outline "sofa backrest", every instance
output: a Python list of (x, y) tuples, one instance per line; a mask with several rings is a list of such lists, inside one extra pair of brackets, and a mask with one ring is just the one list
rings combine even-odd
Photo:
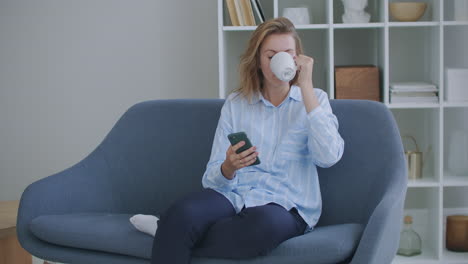
[[(206, 100), (162, 100), (142, 102), (131, 107), (121, 118), (104, 140), (100, 147), (111, 170), (109, 182), (113, 191), (118, 195), (120, 210), (129, 213), (139, 213), (158, 214), (164, 211), (173, 201), (190, 192), (202, 189), (201, 179), (209, 159), (214, 135), (223, 101), (218, 99)], [(345, 142), (345, 150), (342, 159), (331, 168), (323, 169), (319, 168), (319, 173), (323, 204), (322, 215), (319, 225), (337, 224), (350, 222), (365, 223), (373, 209), (385, 192), (391, 181), (397, 180), (382, 171), (393, 169), (394, 164), (401, 165), (403, 154), (403, 150), (397, 126), (390, 111), (381, 103), (356, 100), (331, 100), (331, 106), (339, 121), (339, 130)]]
[(141, 102), (131, 107), (118, 121), (103, 141), (101, 147), (111, 171), (112, 178), (108, 181), (121, 206), (118, 210), (130, 213), (139, 213), (158, 214), (162, 212), (176, 199), (189, 192), (202, 189), (201, 180), (209, 158), (213, 139), (220, 113), (224, 100), (218, 99), (188, 99), (186, 100), (157, 100)]
[(323, 225), (347, 223), (359, 223), (366, 224), (371, 214), (384, 195), (389, 191), (405, 193), (407, 181), (406, 167), (404, 152), (398, 127), (390, 110), (382, 103), (364, 100), (331, 100), (330, 103), (334, 113), (338, 118), (340, 134), (344, 140), (345, 145), (342, 159), (332, 167), (326, 169), (318, 168), (322, 197), (322, 214), (318, 225)]

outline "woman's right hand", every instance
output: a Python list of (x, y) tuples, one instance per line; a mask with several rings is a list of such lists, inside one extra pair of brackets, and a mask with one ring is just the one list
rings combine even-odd
[(248, 166), (254, 163), (258, 155), (258, 152), (256, 152), (256, 147), (254, 146), (238, 154), (235, 152), (240, 148), (246, 144), (242, 141), (233, 146), (230, 146), (226, 152), (226, 158), (221, 167), (222, 173), (225, 178), (232, 180), (234, 177), (237, 170)]

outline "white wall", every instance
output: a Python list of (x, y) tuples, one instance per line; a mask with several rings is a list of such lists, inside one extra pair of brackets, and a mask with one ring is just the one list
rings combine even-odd
[(174, 98), (218, 98), (217, 35), (217, 9), (215, 0), (184, 1), (180, 0), (40, 0), (0, 0), (0, 200), (12, 200), (19, 199), (23, 190), (32, 182), (72, 166), (91, 152), (102, 140), (117, 120), (131, 105), (144, 100)]

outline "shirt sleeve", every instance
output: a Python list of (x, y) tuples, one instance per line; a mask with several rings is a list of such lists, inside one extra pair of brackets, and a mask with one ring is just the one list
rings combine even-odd
[(307, 119), (308, 141), (307, 143), (310, 155), (313, 161), (317, 166), (325, 168), (332, 166), (340, 160), (343, 154), (344, 148), (344, 141), (338, 131), (338, 121), (336, 117), (333, 113), (328, 98), (327, 93), (321, 90), (315, 89), (320, 105), (307, 114)]
[(208, 188), (225, 191), (232, 191), (237, 184), (238, 180), (235, 176), (231, 181), (223, 176), (221, 170), (221, 165), (224, 161), (226, 157), (226, 152), (230, 144), (228, 138), (227, 139), (228, 134), (232, 133), (231, 102), (228, 98), (222, 108), (220, 118), (216, 130), (213, 142), (211, 154), (207, 167), (202, 179), (202, 184), (204, 188)]

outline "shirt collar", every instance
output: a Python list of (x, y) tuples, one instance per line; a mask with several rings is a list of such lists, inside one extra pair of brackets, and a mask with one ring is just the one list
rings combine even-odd
[(291, 88), (289, 97), (290, 96), (293, 99), (300, 102), (301, 100), (302, 102), (302, 96), (301, 92), (300, 87), (299, 87), (295, 85), (294, 84)]
[[(288, 97), (296, 101), (302, 101), (302, 97), (301, 92), (299, 87), (295, 85), (292, 85), (290, 90), (288, 94)], [(260, 92), (255, 93), (253, 96), (250, 104), (255, 104), (261, 101), (263, 101), (266, 105), (267, 103), (267, 101)]]

